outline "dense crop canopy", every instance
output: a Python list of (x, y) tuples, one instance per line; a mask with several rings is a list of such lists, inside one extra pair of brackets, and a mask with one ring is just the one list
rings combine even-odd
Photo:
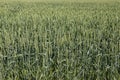
[(120, 2), (84, 2), (80, 2), (76, 0), (75, 2), (69, 2), (65, 1), (64, 3), (59, 1), (53, 2), (55, 1), (49, 2), (45, 1), (41, 2), (17, 1), (9, 2), (1, 1), (0, 4), (0, 80), (120, 80)]

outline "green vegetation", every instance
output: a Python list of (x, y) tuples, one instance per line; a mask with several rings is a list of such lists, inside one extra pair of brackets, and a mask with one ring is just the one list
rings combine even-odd
[(120, 80), (120, 3), (116, 1), (102, 2), (103, 0), (100, 2), (95, 1), (89, 2), (81, 0), (81, 2), (76, 0), (75, 2), (71, 1), (50, 1), (29, 1), (21, 0), (23, 1), (17, 1), (13, 0), (8, 2), (1, 0), (0, 5), (0, 80)]

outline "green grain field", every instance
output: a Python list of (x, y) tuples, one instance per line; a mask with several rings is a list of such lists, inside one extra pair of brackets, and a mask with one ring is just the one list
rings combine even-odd
[(120, 0), (0, 0), (0, 80), (120, 80)]

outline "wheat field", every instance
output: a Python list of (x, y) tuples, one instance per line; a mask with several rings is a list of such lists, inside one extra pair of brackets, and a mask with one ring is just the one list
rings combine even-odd
[(120, 80), (120, 4), (119, 0), (80, 0), (73, 0), (75, 1), (69, 0), (33, 0), (35, 1), (29, 0), (0, 0), (0, 80)]

